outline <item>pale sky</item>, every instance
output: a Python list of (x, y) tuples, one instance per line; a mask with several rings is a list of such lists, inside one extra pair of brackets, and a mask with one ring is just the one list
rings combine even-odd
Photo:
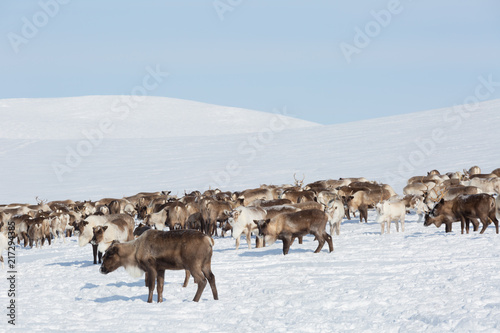
[[(271, 0), (145, 1), (113, 0), (105, 1), (83, 0), (0, 1), (0, 98), (68, 97), (73, 96), (130, 94), (136, 86), (141, 85), (149, 67), (159, 69), (170, 74), (158, 87), (147, 92), (151, 95), (171, 97), (269, 112), (285, 107), (296, 117), (325, 124), (339, 123), (419, 111), (462, 104), (467, 97), (474, 95), (479, 76), (492, 76), (494, 82), (500, 82), (500, 1), (445, 1), (408, 0), (394, 1)], [(500, 98), (500, 85), (487, 99)], [(346, 48), (352, 52), (348, 57), (344, 55)]]

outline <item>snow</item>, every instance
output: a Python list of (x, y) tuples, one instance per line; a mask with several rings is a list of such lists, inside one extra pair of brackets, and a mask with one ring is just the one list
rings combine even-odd
[[(324, 126), (310, 126), (311, 123), (284, 118), (271, 114), (256, 120), (254, 115), (262, 113), (240, 111), (240, 123), (255, 124), (246, 133), (221, 131), (221, 135), (210, 135), (208, 120), (215, 118), (208, 113), (196, 118), (197, 126), (184, 120), (190, 119), (191, 101), (183, 113), (183, 121), (175, 124), (178, 132), (189, 132), (191, 136), (158, 137), (162, 132), (155, 132), (163, 103), (163, 98), (149, 97), (153, 100), (147, 104), (159, 103), (160, 108), (149, 110), (152, 138), (146, 138), (147, 126), (143, 125), (135, 138), (126, 137), (125, 133), (135, 133), (135, 122), (129, 122), (107, 134), (100, 132), (89, 139), (78, 132), (79, 139), (68, 139), (68, 134), (63, 130), (54, 131), (54, 136), (37, 135), (35, 140), (30, 138), (41, 126), (50, 126), (38, 118), (38, 123), (30, 118), (40, 104), (40, 100), (5, 100), (10, 105), (20, 104), (15, 113), (8, 113), (8, 120), (1, 133), (26, 121), (30, 129), (16, 134), (0, 135), (0, 171), (0, 184), (9, 191), (0, 192), (0, 203), (21, 202), (35, 203), (35, 197), (50, 200), (70, 198), (79, 199), (95, 199), (132, 195), (140, 191), (170, 190), (181, 195), (187, 190), (217, 188), (234, 191), (263, 184), (280, 184), (292, 182), (294, 173), (301, 178), (304, 174), (306, 183), (320, 179), (362, 176), (392, 185), (400, 194), (407, 179), (436, 168), (443, 172), (461, 170), (477, 164), (487, 172), (499, 167), (500, 151), (497, 147), (497, 132), (500, 122), (500, 100), (482, 102), (473, 113), (461, 110), (465, 118), (452, 109), (443, 109), (352, 123)], [(57, 112), (57, 118), (63, 118), (67, 109), (74, 109), (81, 104), (81, 98), (65, 99), (61, 102), (65, 107)], [(205, 125), (207, 129), (197, 135), (189, 129)], [(101, 97), (91, 97), (104, 102), (117, 97)], [(96, 131), (95, 125), (78, 130)], [(63, 123), (73, 127), (73, 121), (68, 120)], [(433, 132), (438, 133), (436, 141), (432, 139)], [(222, 116), (222, 123), (229, 120)]]
[[(416, 215), (407, 215), (404, 233), (396, 233), (393, 223), (390, 234), (380, 235), (380, 224), (375, 222), (375, 212), (370, 212), (368, 223), (360, 224), (357, 219), (342, 222), (340, 236), (333, 237), (335, 252), (328, 253), (326, 245), (319, 254), (312, 253), (318, 244), (312, 236), (305, 237), (303, 245), (293, 244), (287, 257), (282, 255), (282, 243), (278, 241), (270, 247), (234, 250), (235, 241), (231, 238), (216, 238), (212, 263), (220, 300), (215, 302), (207, 285), (199, 303), (191, 302), (197, 288), (192, 280), (187, 288), (182, 288), (184, 271), (167, 271), (165, 277), (164, 303), (148, 304), (144, 278), (131, 278), (123, 268), (107, 275), (99, 274), (99, 265), (92, 265), (92, 247), (79, 247), (75, 238), (38, 249), (16, 248), (17, 266), (17, 329), (24, 331), (149, 331), (163, 329), (184, 332), (272, 331), (277, 332), (407, 332), (424, 331), (491, 332), (500, 330), (500, 246), (492, 225), (482, 234), (461, 235), (456, 224), (452, 233), (445, 234), (444, 228), (424, 227)], [(75, 149), (83, 139), (81, 132), (100, 122), (97, 110), (105, 110), (116, 96), (92, 96), (49, 100), (1, 100), (4, 123), (0, 135), (1, 203), (34, 202), (35, 197), (51, 200), (71, 198), (77, 200), (129, 195), (142, 191), (171, 190), (182, 195), (184, 190), (206, 189), (210, 186), (236, 190), (268, 183), (291, 183), (295, 172), (307, 182), (319, 179), (361, 176), (390, 183), (400, 194), (406, 178), (437, 168), (442, 172), (460, 170), (478, 164), (486, 173), (500, 166), (496, 134), (500, 124), (500, 100), (483, 102), (464, 119), (451, 108), (346, 124), (323, 126), (286, 118), (287, 126), (277, 128), (274, 116), (240, 109), (234, 126), (227, 108), (209, 106), (192, 117), (190, 112), (200, 103), (149, 97), (141, 104), (150, 117), (140, 126), (131, 118), (111, 132), (59, 180), (53, 168), (53, 162), (64, 164), (69, 149)], [(169, 104), (183, 111), (173, 132), (162, 132), (161, 108)], [(0, 307), (8, 307), (6, 268), (0, 283)], [(48, 124), (38, 117), (50, 109), (53, 122)], [(5, 309), (0, 329), (9, 328)], [(442, 133), (431, 140), (433, 131)], [(74, 125), (79, 119), (86, 125)]]
[(114, 124), (113, 130), (105, 134), (108, 139), (166, 138), (192, 136), (211, 136), (225, 134), (251, 133), (259, 130), (273, 118), (277, 117), (286, 121), (289, 128), (313, 127), (319, 124), (287, 117), (287, 108), (276, 110), (275, 114), (237, 108), (220, 106), (180, 99), (150, 96), (146, 97), (136, 96), (82, 96), (84, 97), (21, 99), (3, 99), (1, 112), (3, 123), (3, 129), (0, 138), (45, 140), (78, 139), (84, 138), (83, 132), (89, 132), (98, 128), (101, 121), (107, 119)]

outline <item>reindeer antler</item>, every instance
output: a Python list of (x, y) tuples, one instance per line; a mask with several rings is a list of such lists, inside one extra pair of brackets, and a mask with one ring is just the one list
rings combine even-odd
[(39, 205), (43, 205), (47, 203), (49, 201), (47, 200), (43, 200), (38, 198), (40, 197), (36, 196), (36, 198), (35, 198), (37, 202)]
[(297, 181), (296, 174), (295, 172), (294, 175), (295, 185), (301, 188), (303, 187), (304, 182), (305, 178), (305, 174), (303, 174), (303, 176), (302, 180), (299, 181), (298, 179)]
[(436, 202), (436, 203), (441, 201), (449, 191), (450, 190), (442, 189), (439, 194), (435, 187), (432, 189), (436, 195), (437, 198), (435, 199), (431, 198), (432, 201)]

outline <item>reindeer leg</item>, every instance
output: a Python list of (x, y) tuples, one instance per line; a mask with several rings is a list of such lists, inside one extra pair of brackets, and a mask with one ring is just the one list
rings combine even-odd
[(247, 230), (245, 231), (247, 244), (249, 249), (251, 249), (251, 233)]
[(481, 221), (483, 225), (482, 229), (480, 233), (481, 234), (483, 234), (486, 230), (489, 225), (489, 217), (488, 219), (480, 218)]
[(325, 242), (325, 239), (321, 233), (316, 232), (314, 233), (313, 233), (318, 241), (318, 244), (319, 242), (317, 249), (313, 252), (315, 253), (319, 253), (323, 247)]
[(207, 278), (206, 280), (205, 276), (201, 270), (197, 271), (195, 271), (191, 272), (194, 278), (195, 283), (198, 285), (197, 291), (193, 300), (194, 302), (198, 302), (207, 283)]
[(261, 248), (264, 247), (264, 241), (263, 237), (262, 237), (258, 235), (256, 237), (256, 246), (257, 248)]
[(240, 239), (241, 235), (238, 235), (236, 238), (236, 250), (238, 250), (240, 243)]
[(157, 294), (158, 294), (157, 298), (157, 302), (159, 303), (163, 302), (163, 297), (162, 295), (164, 287), (164, 276), (165, 270), (159, 270), (157, 274)]
[(97, 247), (99, 246), (92, 244), (93, 256), (93, 264), (97, 264)]
[(146, 302), (151, 303), (152, 303), (154, 290), (155, 286), (155, 281), (157, 277), (157, 273), (155, 269), (153, 268), (149, 268), (147, 276), (146, 284), (147, 284), (149, 290), (148, 301)]
[(324, 232), (323, 236), (326, 240), (328, 244), (329, 248), (329, 251), (330, 253), (334, 251), (334, 249), (331, 235), (330, 235), (325, 232)]
[(473, 231), (478, 231), (479, 227), (479, 221), (478, 223), (477, 219), (471, 219), (473, 226)]
[(215, 277), (210, 268), (210, 264), (206, 265), (205, 264), (203, 268), (202, 269), (203, 273), (208, 281), (209, 283), (213, 294), (214, 300), (218, 300), (218, 294), (215, 282)]
[(189, 279), (191, 275), (189, 271), (189, 270), (186, 269), (185, 272), (185, 279), (183, 285), (183, 286), (185, 289), (188, 285)]
[(284, 237), (283, 242), (283, 253), (284, 255), (288, 254), (290, 246), (291, 246), (292, 242), (291, 236), (289, 235), (288, 235)]
[[(29, 241), (28, 236), (26, 232), (22, 232), (21, 235), (24, 241), (24, 247), (26, 247)], [(18, 243), (19, 244), (21, 242), (18, 242)], [(19, 240), (19, 238), (17, 239)]]

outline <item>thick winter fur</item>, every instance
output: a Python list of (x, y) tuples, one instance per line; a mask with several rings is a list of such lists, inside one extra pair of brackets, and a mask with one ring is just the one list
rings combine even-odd
[(164, 209), (163, 209), (156, 213), (152, 213), (147, 215), (144, 220), (146, 224), (147, 225), (151, 227), (153, 227), (153, 226), (158, 230), (162, 230), (165, 228), (165, 224), (168, 217), (168, 212)]
[(262, 247), (261, 239), (258, 238), (258, 234), (259, 234), (257, 225), (254, 222), (254, 220), (258, 220), (265, 219), (267, 214), (266, 210), (260, 207), (247, 207), (241, 206), (232, 211), (233, 212), (226, 211), (226, 213), (229, 217), (228, 222), (232, 228), (232, 236), (236, 241), (236, 251), (239, 247), (241, 234), (245, 234), (247, 243), (250, 250), (251, 248), (251, 237), (252, 233), (257, 236), (257, 241), (256, 247)]
[(479, 188), (483, 193), (494, 194), (500, 194), (500, 178), (497, 177), (493, 178), (479, 178), (477, 177), (470, 180), (471, 181), (466, 181), (462, 182), (462, 185), (467, 186), (473, 186)]
[(327, 214), (320, 210), (312, 209), (310, 210), (305, 210), (293, 213), (285, 213), (278, 215), (271, 220), (258, 220), (254, 221), (258, 226), (260, 235), (265, 236), (266, 244), (272, 244), (278, 239), (283, 240), (283, 255), (287, 254), (294, 238), (308, 234), (313, 234), (319, 242), (318, 246), (314, 253), (320, 252), (325, 242), (328, 242), (330, 253), (334, 250), (331, 236), (327, 233), (325, 229), (328, 218)]
[(330, 225), (330, 235), (333, 236), (335, 232), (335, 234), (340, 236), (340, 227), (342, 222), (345, 215), (345, 209), (343, 204), (341, 200), (331, 200), (327, 205), (325, 211), (328, 216), (328, 222)]
[(205, 222), (205, 233), (211, 236), (215, 234), (217, 236), (217, 224), (218, 220), (221, 224), (226, 221), (227, 221), (228, 217), (225, 213), (227, 211), (231, 211), (233, 207), (229, 202), (212, 200), (207, 200), (201, 212), (202, 212), (203, 218)]
[[(215, 282), (215, 277), (211, 270), (211, 263), (213, 240), (199, 231), (189, 230), (160, 231), (151, 229), (146, 231), (138, 238), (130, 242), (114, 244), (105, 252), (100, 270), (102, 274), (107, 274), (123, 266), (130, 273), (136, 276), (141, 272), (146, 272), (146, 284), (149, 289), (148, 303), (152, 303), (155, 284), (157, 282), (158, 303), (163, 301), (162, 292), (163, 294), (164, 276), (165, 270), (185, 270), (191, 274), (198, 285), (197, 291), (193, 301), (198, 302), (200, 298), (208, 280), (215, 300), (219, 299)], [(186, 278), (190, 278), (187, 272)]]
[[(107, 222), (117, 218), (121, 218), (126, 220), (129, 223), (133, 225), (134, 221), (132, 217), (126, 214), (113, 214), (111, 215), (98, 216), (94, 215), (89, 216), (83, 221), (79, 222), (75, 222), (75, 231), (79, 232), (78, 242), (81, 247), (91, 243), (94, 233), (93, 234), (94, 227), (105, 224)], [(97, 256), (99, 264), (101, 261), (102, 253), (97, 251), (97, 244), (92, 244), (93, 252), (93, 260), (94, 264), (97, 264)]]
[(32, 223), (29, 228), (28, 233), (30, 247), (33, 248), (33, 242), (38, 249), (39, 242), (41, 246), (41, 244), (43, 237), (43, 230), (42, 223), (36, 222), (38, 223)]
[(244, 206), (249, 206), (253, 201), (258, 200), (271, 200), (275, 199), (271, 190), (266, 188), (258, 188), (254, 189), (248, 189), (244, 191), (239, 195), (238, 199), (241, 200)]
[(400, 200), (396, 201), (387, 200), (377, 204), (376, 209), (378, 215), (377, 220), (381, 225), (381, 234), (384, 234), (384, 228), (387, 227), (387, 233), (391, 233), (390, 232), (391, 221), (395, 221), (396, 231), (399, 232), (399, 222), (401, 225), (402, 232), (404, 232), (405, 221), (406, 211), (406, 206), (404, 201)]
[(168, 214), (167, 223), (170, 230), (179, 229), (185, 229), (185, 224), (188, 217), (186, 206), (181, 202), (179, 201), (174, 203), (168, 207)]
[(121, 218), (118, 218), (107, 222), (103, 225), (94, 227), (94, 237), (95, 241), (98, 246), (98, 251), (104, 253), (113, 241), (126, 242), (134, 239), (133, 233), (134, 225), (128, 222)]
[(469, 225), (472, 221), (474, 225), (474, 230), (477, 230), (477, 219), (481, 220), (483, 226), (480, 234), (484, 233), (486, 229), (492, 221), (495, 225), (497, 235), (499, 232), (498, 220), (496, 216), (496, 202), (492, 195), (484, 194), (475, 194), (473, 195), (460, 195), (451, 201), (441, 200), (433, 209), (429, 214), (426, 214), (424, 226), (428, 226), (434, 224), (439, 228), (442, 224), (446, 224), (446, 232), (452, 232), (451, 223), (461, 221), (462, 234), (465, 226), (467, 234), (469, 231)]

